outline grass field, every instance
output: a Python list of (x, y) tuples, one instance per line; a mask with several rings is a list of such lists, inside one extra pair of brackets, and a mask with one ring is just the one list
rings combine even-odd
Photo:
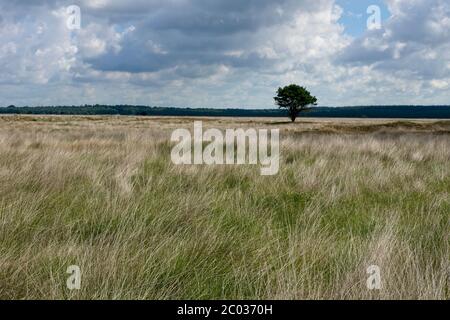
[[(285, 123), (283, 119), (202, 119), (205, 127), (230, 128), (281, 128), (281, 159), (279, 175), (265, 177), (260, 175), (259, 166), (174, 166), (170, 160), (170, 133), (177, 128), (192, 128), (193, 119), (114, 117), (0, 116), (0, 298), (5, 299), (373, 299), (449, 299), (450, 219), (450, 121), (426, 121), (301, 119), (295, 124)], [(381, 268), (382, 289), (370, 291), (366, 288), (367, 269), (372, 264)], [(66, 286), (68, 265), (79, 265), (82, 271), (81, 289), (70, 291)]]

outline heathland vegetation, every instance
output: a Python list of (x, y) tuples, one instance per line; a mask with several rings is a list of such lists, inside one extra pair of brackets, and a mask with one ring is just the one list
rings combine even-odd
[[(191, 128), (193, 119), (184, 118), (71, 116), (23, 116), (7, 115), (0, 118), (0, 298), (103, 299), (254, 298), (285, 299), (326, 298), (348, 299), (352, 298), (449, 299), (450, 213), (450, 121), (301, 120), (294, 124), (286, 124), (284, 119), (202, 118), (205, 127), (223, 128), (280, 127), (281, 159), (278, 176), (260, 176), (259, 166), (176, 166), (170, 160), (172, 131), (179, 127)], [(67, 268), (70, 264), (81, 267), (81, 290), (69, 291), (66, 286)], [(372, 265), (380, 266), (382, 289), (371, 291), (366, 287), (367, 268)]]

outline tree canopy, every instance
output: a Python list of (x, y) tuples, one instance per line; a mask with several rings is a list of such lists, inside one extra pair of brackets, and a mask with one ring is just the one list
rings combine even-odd
[(282, 109), (287, 109), (289, 117), (294, 123), (300, 112), (306, 110), (309, 105), (317, 105), (317, 98), (311, 95), (309, 91), (303, 87), (299, 86), (295, 84), (292, 84), (285, 87), (278, 89), (276, 98), (274, 97), (276, 104)]

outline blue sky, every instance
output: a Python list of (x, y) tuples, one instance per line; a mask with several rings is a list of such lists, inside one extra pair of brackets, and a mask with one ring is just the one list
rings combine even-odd
[(367, 8), (372, 5), (377, 5), (381, 10), (381, 15), (382, 21), (386, 21), (390, 17), (390, 13), (387, 7), (385, 2), (382, 0), (338, 0), (336, 3), (343, 8), (344, 12), (339, 22), (345, 26), (345, 32), (352, 36), (360, 36), (366, 31), (367, 27), (367, 19), (369, 15), (367, 13)]
[[(139, 104), (146, 105), (225, 108), (229, 107), (274, 108), (273, 95), (279, 86), (295, 83), (305, 86), (318, 98), (319, 105), (340, 106), (386, 104), (449, 104), (450, 97), (450, 2), (446, 0), (170, 0), (0, 0), (0, 106), (17, 105)], [(380, 30), (367, 30), (367, 9), (371, 4), (380, 6), (383, 23)], [(81, 29), (68, 28), (68, 22), (74, 17), (66, 11), (69, 5), (77, 5), (81, 11)]]

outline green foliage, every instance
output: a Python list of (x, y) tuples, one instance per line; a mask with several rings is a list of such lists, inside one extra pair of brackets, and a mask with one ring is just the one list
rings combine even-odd
[(276, 97), (274, 97), (276, 104), (282, 109), (287, 109), (289, 117), (293, 123), (296, 119), (301, 111), (305, 110), (308, 105), (317, 105), (317, 98), (311, 95), (310, 92), (303, 87), (293, 84), (292, 84), (283, 88), (279, 88)]

